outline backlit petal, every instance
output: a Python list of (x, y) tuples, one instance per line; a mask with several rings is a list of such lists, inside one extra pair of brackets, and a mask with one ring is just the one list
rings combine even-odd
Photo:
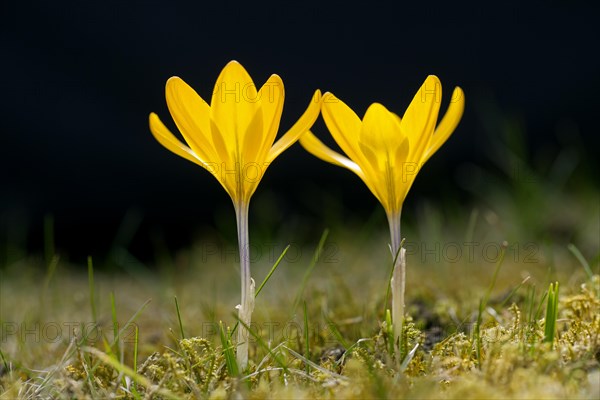
[(297, 121), (281, 138), (276, 141), (270, 150), (267, 158), (267, 162), (270, 163), (280, 154), (294, 143), (305, 133), (310, 129), (316, 120), (319, 114), (321, 103), (321, 94), (320, 90), (316, 90), (306, 110), (303, 114)]
[(238, 161), (231, 157), (218, 127), (211, 118), (211, 133), (215, 151), (219, 157), (218, 161), (214, 163), (210, 163), (211, 167), (215, 169), (216, 173), (214, 175), (234, 201), (240, 198), (240, 190), (237, 179), (239, 175)]
[(453, 92), (449, 107), (447, 111), (435, 130), (432, 140), (422, 162), (426, 162), (446, 141), (456, 128), (462, 117), (464, 111), (465, 101), (464, 93), (460, 87), (456, 87)]
[(401, 129), (408, 139), (410, 148), (407, 162), (420, 162), (429, 144), (434, 131), (440, 105), (442, 93), (441, 83), (436, 76), (429, 75), (419, 90), (416, 94), (401, 120)]
[(361, 165), (372, 186), (375, 190), (371, 189), (388, 212), (394, 212), (398, 197), (397, 193), (400, 189), (397, 185), (397, 175), (401, 173), (402, 166), (405, 160), (398, 157), (398, 155), (406, 156), (408, 147), (407, 139), (401, 131), (399, 118), (394, 114), (390, 112), (382, 105), (374, 102), (368, 109), (363, 119), (359, 144), (367, 164)]
[(308, 131), (300, 137), (300, 144), (309, 152), (322, 160), (348, 169), (355, 173), (366, 185), (371, 191), (383, 204), (385, 199), (378, 190), (376, 178), (366, 174), (364, 170), (353, 161), (331, 149), (320, 141), (312, 132)]
[(364, 116), (359, 137), (359, 141), (362, 146), (367, 146), (376, 154), (379, 159), (385, 158), (390, 159), (388, 153), (393, 152), (397, 149), (405, 138), (400, 128), (399, 119), (382, 105), (378, 103), (373, 103), (367, 110)]
[(165, 91), (167, 104), (172, 117), (185, 140), (194, 152), (207, 161), (216, 161), (212, 143), (210, 139), (210, 109), (207, 103), (188, 85), (180, 77), (172, 77), (167, 81)]
[[(243, 202), (248, 202), (255, 191), (268, 165), (265, 164), (262, 159), (257, 158), (259, 155), (255, 153), (261, 150), (257, 145), (252, 146), (248, 141), (242, 149), (241, 157), (238, 163), (239, 165), (236, 178), (241, 180), (241, 184), (239, 187), (239, 195), (235, 197)], [(263, 113), (261, 109), (258, 109), (248, 127), (248, 132), (244, 139), (255, 137), (257, 141), (265, 139), (263, 134), (259, 135), (255, 132), (264, 132), (263, 123)]]
[(360, 119), (351, 108), (332, 94), (328, 92), (324, 94), (321, 107), (322, 115), (328, 129), (336, 142), (345, 153), (351, 159), (359, 165), (364, 161), (360, 151), (359, 138), (362, 123)]
[(245, 139), (244, 146), (244, 153), (256, 162), (261, 163), (265, 160), (272, 146), (278, 131), (284, 102), (284, 86), (280, 76), (273, 74), (265, 83), (259, 91), (258, 95), (260, 99), (260, 110), (256, 111), (262, 115), (262, 130), (260, 138), (257, 133), (248, 132)]
[(212, 142), (220, 164), (232, 165), (239, 161), (235, 156), (237, 154), (232, 149), (228, 148), (227, 144), (219, 127), (211, 117), (210, 123), (211, 125), (211, 136)]
[(308, 131), (300, 137), (299, 142), (307, 151), (324, 161), (346, 168), (357, 174), (360, 178), (364, 180), (364, 175), (356, 163), (346, 157), (331, 149), (320, 141), (311, 131)]
[(193, 151), (178, 140), (161, 121), (155, 113), (151, 113), (149, 117), (149, 124), (151, 132), (157, 141), (166, 148), (177, 155), (203, 167), (206, 168), (204, 161), (197, 156)]
[(218, 127), (229, 153), (234, 157), (239, 156), (247, 129), (259, 106), (259, 101), (255, 85), (246, 70), (237, 61), (231, 61), (224, 67), (215, 84), (210, 106), (212, 120)]
[(258, 159), (257, 158), (264, 140), (263, 113), (261, 109), (257, 109), (252, 119), (247, 128), (247, 132), (244, 136), (244, 143), (241, 154), (241, 162), (246, 163), (255, 163), (263, 161)]

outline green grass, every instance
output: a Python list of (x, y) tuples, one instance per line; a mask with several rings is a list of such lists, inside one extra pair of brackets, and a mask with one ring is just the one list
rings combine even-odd
[[(592, 276), (567, 249), (549, 248), (571, 256), (556, 266), (542, 261), (530, 265), (506, 256), (502, 264), (483, 261), (437, 264), (409, 255), (408, 318), (404, 334), (407, 356), (401, 359), (392, 353), (382, 305), (385, 298), (389, 261), (383, 234), (357, 248), (348, 236), (338, 243), (339, 263), (316, 261), (314, 249), (323, 249), (323, 241), (306, 246), (306, 257), (295, 264), (280, 260), (276, 272), (268, 262), (257, 262), (255, 276), (271, 276), (257, 300), (255, 320), (251, 328), (250, 368), (242, 373), (237, 366), (231, 332), (237, 321), (233, 312), (237, 293), (235, 263), (191, 269), (168, 280), (116, 273), (108, 274), (74, 265), (59, 264), (44, 291), (36, 292), (36, 264), (43, 260), (26, 259), (2, 270), (2, 340), (0, 344), (0, 398), (157, 398), (174, 399), (246, 397), (255, 398), (593, 398), (598, 395), (600, 336), (600, 279), (595, 265), (588, 265)], [(211, 288), (216, 295), (210, 307), (202, 306)], [(548, 286), (548, 280), (560, 282), (560, 295), (554, 283), (547, 292), (534, 289)], [(538, 255), (546, 259), (547, 248)], [(199, 260), (190, 257), (190, 267)]]

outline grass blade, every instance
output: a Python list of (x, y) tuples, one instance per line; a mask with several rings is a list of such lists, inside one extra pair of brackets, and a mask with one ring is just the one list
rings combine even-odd
[(500, 304), (498, 307), (503, 308), (507, 303), (523, 285), (529, 281), (531, 277), (528, 275), (510, 292)]
[(222, 321), (219, 324), (219, 329), (221, 344), (222, 346), (228, 372), (230, 377), (235, 377), (239, 375), (239, 368), (237, 362), (236, 355), (234, 351), (234, 347), (231, 341), (231, 335), (227, 334), (224, 327)]
[[(305, 343), (304, 356), (306, 359), (310, 359), (309, 335), (308, 317), (306, 303), (304, 300), (303, 304), (304, 316), (304, 339)], [(307, 362), (306, 365), (306, 373), (309, 374), (310, 372), (310, 366)]]
[(322, 374), (329, 375), (334, 378), (343, 381), (347, 381), (348, 377), (338, 374), (335, 372), (328, 369), (322, 367), (296, 352), (292, 349), (284, 345), (282, 347), (289, 351), (291, 355), (297, 358), (303, 362), (307, 365), (312, 367), (316, 370), (322, 373)]
[(59, 263), (60, 257), (59, 255), (53, 255), (48, 265), (46, 274), (43, 287), (44, 293), (45, 293), (56, 271), (57, 267)]
[(585, 258), (579, 250), (574, 244), (568, 244), (567, 247), (570, 252), (575, 256), (582, 266), (587, 274), (589, 279), (592, 279), (594, 274), (589, 264)]
[(111, 346), (111, 347), (115, 347), (114, 351), (116, 355), (120, 353), (119, 348), (120, 347), (119, 342), (117, 338), (119, 334), (119, 328), (117, 315), (116, 310), (115, 297), (113, 292), (111, 292), (110, 295), (111, 308), (111, 312), (113, 327), (113, 342)]
[(117, 334), (112, 343), (111, 342), (111, 347), (115, 345), (116, 341), (118, 341), (123, 334), (136, 319), (151, 301), (151, 299), (147, 299), (142, 305), (134, 314), (123, 326), (120, 330), (118, 330)]
[(298, 292), (294, 304), (293, 310), (296, 310), (302, 297), (305, 287), (309, 278), (321, 255), (324, 245), (329, 233), (329, 229), (325, 229), (314, 252), (313, 257), (304, 275)]
[(406, 356), (403, 361), (400, 367), (400, 372), (404, 372), (408, 366), (410, 362), (414, 357), (419, 346), (418, 342), (413, 348)]
[(174, 297), (176, 309), (179, 325), (181, 336), (182, 339), (185, 339), (185, 335), (182, 321), (179, 304), (178, 303), (177, 297), (176, 296)]
[(5, 370), (7, 374), (10, 370), (8, 362), (5, 357), (1, 349), (0, 350), (0, 358), (2, 361), (4, 367), (4, 371)]
[(481, 358), (482, 348), (481, 331), (480, 333), (483, 318), (483, 314), (497, 280), (498, 274), (503, 263), (508, 245), (508, 242), (503, 242), (501, 248), (501, 249), (491, 281), (487, 291), (484, 296), (484, 298), (480, 300), (478, 312), (477, 319), (474, 331), (476, 346), (476, 354), (479, 368), (481, 368)]
[(548, 295), (548, 292), (545, 292), (540, 300), (540, 302), (534, 316), (534, 320), (539, 320), (541, 317), (541, 315), (544, 303)]
[(395, 345), (394, 344), (394, 333), (392, 319), (391, 315), (391, 311), (390, 309), (386, 309), (385, 314), (385, 336), (387, 340), (388, 346), (388, 351), (390, 355), (394, 354)]
[(139, 337), (139, 328), (136, 324), (135, 329), (134, 344), (133, 363), (133, 367), (134, 371), (137, 371), (138, 357)]
[(87, 261), (88, 265), (88, 278), (89, 288), (90, 302), (92, 317), (92, 321), (95, 325), (97, 322), (97, 315), (95, 302), (94, 283), (94, 274), (92, 257), (89, 255)]
[(468, 243), (472, 243), (473, 241), (474, 234), (478, 219), (479, 215), (479, 209), (475, 208), (471, 210), (471, 213), (469, 219), (465, 236), (465, 242)]
[(545, 333), (544, 338), (544, 342), (551, 343), (551, 347), (555, 346), (554, 345), (554, 341), (556, 330), (556, 325), (558, 314), (558, 295), (559, 285), (557, 281), (555, 284), (550, 284), (548, 291), (545, 325), (544, 330)]
[(255, 293), (255, 297), (257, 297), (267, 282), (271, 277), (285, 256), (290, 247), (290, 245), (288, 244), (279, 257), (273, 265), (271, 269), (261, 284), (258, 288)]
[(44, 252), (46, 264), (49, 267), (53, 260), (55, 256), (55, 246), (54, 223), (54, 216), (51, 214), (47, 214), (44, 218)]
[(498, 259), (496, 263), (496, 267), (491, 281), (483, 301), (483, 309), (487, 308), (486, 307), (497, 280), (498, 274), (503, 263), (508, 245), (508, 242), (503, 242), (501, 247), (501, 251)]
[(349, 347), (349, 343), (344, 339), (337, 326), (324, 312), (323, 316), (327, 323), (329, 328), (336, 339), (343, 346), (344, 350), (348, 349)]

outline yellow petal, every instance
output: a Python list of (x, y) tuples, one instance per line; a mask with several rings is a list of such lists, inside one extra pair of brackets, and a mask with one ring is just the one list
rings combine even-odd
[(211, 167), (215, 169), (216, 173), (214, 175), (230, 196), (234, 202), (240, 199), (241, 193), (237, 178), (239, 175), (239, 164), (238, 160), (233, 158), (231, 153), (229, 153), (218, 127), (211, 118), (211, 132), (213, 144), (218, 158), (217, 162), (211, 163)]
[(392, 184), (394, 189), (389, 193), (393, 193), (387, 197), (389, 197), (391, 209), (387, 211), (398, 212), (402, 209), (402, 205), (415, 179), (421, 165), (421, 164), (407, 160), (410, 149), (410, 145), (407, 139), (396, 150), (394, 166), (392, 170), (393, 172), (390, 177), (390, 182), (387, 184)]
[(259, 107), (259, 101), (254, 83), (245, 69), (237, 61), (231, 61), (224, 67), (215, 84), (210, 106), (212, 120), (217, 125), (225, 143), (228, 152), (234, 158), (239, 155), (244, 136), (251, 121)]
[(210, 121), (211, 127), (211, 137), (213, 146), (218, 158), (218, 164), (225, 164), (229, 167), (240, 160), (236, 157), (236, 152), (228, 147), (222, 134), (219, 127), (211, 117)]
[(385, 200), (382, 196), (376, 185), (376, 181), (372, 176), (368, 176), (361, 168), (361, 167), (351, 160), (331, 149), (320, 141), (312, 132), (308, 131), (301, 136), (299, 140), (301, 145), (309, 152), (322, 160), (348, 169), (355, 173), (366, 185), (369, 189), (383, 204)]
[(193, 151), (182, 143), (172, 134), (155, 113), (151, 113), (149, 117), (149, 124), (151, 132), (157, 141), (166, 148), (177, 155), (203, 167), (206, 168), (204, 161), (197, 156)]
[[(248, 143), (242, 150), (241, 158), (238, 163), (236, 179), (239, 179), (239, 184), (236, 197), (233, 202), (248, 202), (255, 191), (266, 169), (263, 159), (258, 159), (256, 152), (262, 150), (255, 145), (253, 150), (250, 143)], [(257, 141), (264, 139), (263, 115), (262, 109), (258, 109), (248, 127), (248, 132), (245, 139), (255, 136)]]
[(406, 157), (408, 152), (408, 140), (401, 131), (399, 118), (394, 114), (390, 112), (382, 105), (374, 102), (368, 109), (363, 120), (360, 136), (360, 142), (361, 150), (368, 165), (361, 165), (371, 185), (373, 192), (383, 205), (387, 212), (395, 212), (401, 202), (398, 192), (402, 191), (399, 177), (405, 161), (401, 156)]
[(261, 109), (257, 109), (247, 128), (247, 131), (244, 136), (244, 141), (243, 146), (241, 149), (241, 158), (240, 162), (245, 163), (257, 163), (263, 161), (256, 158), (261, 150), (262, 145), (264, 140), (263, 113)]
[(317, 88), (306, 110), (298, 120), (283, 136), (274, 143), (268, 154), (267, 162), (270, 163), (280, 154), (294, 143), (305, 133), (310, 129), (316, 120), (319, 114), (321, 103), (321, 92)]
[(277, 75), (273, 74), (261, 88), (258, 93), (260, 101), (260, 109), (256, 111), (256, 114), (261, 116), (262, 127), (260, 132), (254, 128), (249, 130), (246, 134), (244, 144), (244, 152), (246, 160), (259, 163), (263, 163), (267, 156), (277, 134), (283, 108), (284, 96), (284, 86), (281, 78)]
[(364, 180), (364, 175), (357, 164), (346, 157), (334, 151), (320, 141), (311, 131), (308, 131), (300, 137), (299, 142), (307, 151), (324, 161), (346, 168), (357, 174), (360, 178)]
[(362, 123), (360, 119), (351, 108), (332, 94), (328, 92), (323, 97), (321, 109), (323, 118), (328, 129), (336, 142), (349, 158), (361, 166), (363, 160), (360, 150), (359, 141), (359, 137)]
[(376, 154), (379, 159), (390, 158), (388, 154), (395, 151), (396, 148), (400, 146), (405, 137), (400, 128), (399, 119), (382, 105), (378, 103), (373, 103), (367, 110), (364, 116), (359, 137), (359, 143), (363, 146), (367, 146)]
[(216, 162), (215, 153), (210, 139), (210, 109), (207, 103), (188, 85), (180, 77), (172, 77), (167, 82), (165, 90), (167, 104), (170, 112), (178, 128), (185, 140), (194, 152), (206, 161)]
[(446, 141), (456, 128), (462, 117), (464, 111), (465, 101), (464, 93), (460, 87), (456, 87), (453, 92), (449, 107), (447, 111), (435, 130), (432, 140), (424, 156), (423, 163), (427, 161), (441, 146)]
[(420, 162), (429, 144), (434, 131), (441, 100), (442, 90), (440, 81), (436, 76), (430, 75), (426, 79), (422, 86), (416, 94), (401, 120), (401, 129), (408, 139), (409, 143), (409, 149), (408, 162)]

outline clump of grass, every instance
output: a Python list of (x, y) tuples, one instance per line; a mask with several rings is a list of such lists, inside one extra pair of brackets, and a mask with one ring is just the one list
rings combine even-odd
[(554, 340), (556, 331), (556, 327), (558, 315), (558, 293), (559, 285), (557, 281), (554, 285), (551, 283), (548, 290), (547, 299), (547, 304), (544, 334), (544, 342), (549, 343), (553, 347)]

